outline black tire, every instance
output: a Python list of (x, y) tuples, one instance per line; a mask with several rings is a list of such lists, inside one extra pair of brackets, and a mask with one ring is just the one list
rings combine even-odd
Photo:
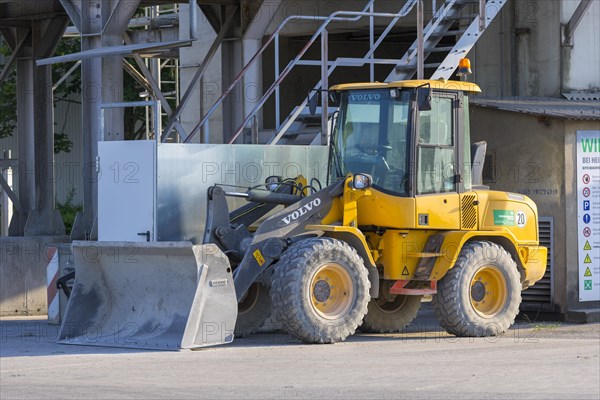
[(415, 318), (420, 308), (422, 296), (393, 295), (389, 293), (391, 287), (395, 281), (384, 280), (380, 280), (380, 287), (379, 298), (372, 298), (368, 305), (368, 311), (359, 330), (365, 333), (395, 333), (400, 332), (408, 326)]
[(455, 265), (438, 283), (437, 294), (433, 296), (433, 306), (442, 327), (449, 333), (459, 336), (479, 337), (494, 336), (504, 333), (513, 324), (521, 302), (521, 285), (516, 263), (505, 249), (495, 243), (484, 241), (468, 243), (464, 246)]
[(253, 283), (247, 293), (238, 304), (238, 315), (235, 326), (234, 335), (239, 338), (246, 337), (256, 333), (264, 324), (271, 314), (271, 299), (269, 294), (269, 290), (263, 283)]
[(306, 343), (333, 343), (345, 340), (350, 335), (354, 334), (367, 311), (370, 285), (368, 278), (368, 272), (361, 257), (345, 242), (329, 238), (311, 238), (300, 242), (290, 247), (275, 266), (271, 289), (271, 295), (274, 316), (288, 333)]

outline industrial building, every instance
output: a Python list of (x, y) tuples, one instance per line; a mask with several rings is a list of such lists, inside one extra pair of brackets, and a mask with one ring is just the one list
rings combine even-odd
[[(203, 226), (205, 215), (188, 203), (161, 209), (165, 193), (183, 193), (198, 181), (177, 181), (187, 175), (186, 166), (178, 163), (184, 154), (164, 149), (159, 161), (141, 158), (137, 165), (158, 178), (155, 188), (144, 194), (133, 192), (109, 199), (99, 197), (98, 187), (107, 182), (113, 163), (99, 157), (99, 143), (137, 139), (159, 143), (218, 145), (298, 145), (305, 153), (284, 154), (266, 149), (264, 155), (280, 162), (293, 160), (305, 170), (326, 157), (325, 147), (335, 107), (321, 94), (315, 114), (309, 111), (311, 100), (331, 86), (342, 83), (426, 79), (454, 79), (459, 60), (468, 56), (474, 73), (467, 79), (481, 86), (483, 93), (470, 98), (472, 142), (488, 142), (484, 183), (493, 189), (525, 194), (537, 203), (540, 219), (540, 244), (549, 248), (547, 273), (539, 283), (523, 293), (522, 311), (533, 316), (546, 315), (573, 321), (594, 321), (600, 314), (600, 179), (597, 168), (600, 126), (600, 1), (596, 0), (387, 0), (346, 2), (301, 0), (228, 1), (96, 0), (0, 0), (0, 42), (8, 51), (0, 57), (1, 102), (17, 109), (12, 134), (0, 139), (0, 166), (3, 172), (1, 221), (0, 316), (47, 314), (47, 248), (50, 244), (118, 237), (102, 218), (107, 209), (124, 216), (147, 199), (154, 207), (152, 240), (190, 240), (197, 237), (195, 223)], [(235, 167), (228, 154), (213, 154), (197, 152), (196, 178), (216, 175), (246, 185), (254, 172)], [(68, 232), (56, 204), (68, 202), (81, 207)], [(580, 145), (588, 137), (596, 176), (585, 178)], [(53, 94), (57, 87), (79, 80), (81, 89), (62, 99)], [(58, 44), (69, 37), (81, 47), (72, 53), (55, 54)], [(57, 133), (70, 142), (70, 151), (54, 152)], [(122, 174), (137, 173), (134, 166), (116, 165)], [(62, 65), (63, 76), (52, 77), (57, 65)], [(17, 98), (6, 88), (12, 79)], [(193, 193), (205, 197), (205, 186)], [(326, 174), (321, 163), (315, 176)], [(258, 168), (269, 169), (264, 159)], [(258, 159), (248, 155), (247, 164)]]

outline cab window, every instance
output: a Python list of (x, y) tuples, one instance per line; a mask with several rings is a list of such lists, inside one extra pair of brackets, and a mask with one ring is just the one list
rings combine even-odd
[(432, 111), (419, 111), (419, 131), (417, 136), (418, 154), (417, 189), (418, 194), (427, 194), (456, 192), (456, 157), (454, 136), (455, 121), (452, 97), (434, 97), (432, 101)]

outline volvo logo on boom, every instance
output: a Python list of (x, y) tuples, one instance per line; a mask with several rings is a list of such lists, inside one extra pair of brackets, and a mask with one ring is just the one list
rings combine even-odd
[(286, 216), (287, 217), (282, 218), (282, 222), (288, 225), (292, 222), (298, 220), (302, 216), (311, 211), (315, 208), (321, 205), (321, 199), (317, 198), (307, 204), (303, 206), (291, 213)]

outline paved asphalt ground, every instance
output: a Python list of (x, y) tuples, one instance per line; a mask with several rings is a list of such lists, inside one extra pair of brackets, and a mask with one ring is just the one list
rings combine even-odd
[(57, 332), (41, 319), (0, 319), (0, 399), (181, 399), (194, 398), (229, 399), (280, 399), (305, 398), (353, 399), (357, 398), (468, 399), (600, 399), (600, 324), (572, 325), (561, 323), (519, 323), (503, 337), (481, 339), (455, 338), (440, 330), (426, 305), (408, 333), (393, 335), (355, 335), (346, 342), (333, 345), (304, 345), (281, 334), (263, 334), (247, 339), (237, 339), (234, 344), (195, 351), (157, 352), (59, 345), (50, 340)]

